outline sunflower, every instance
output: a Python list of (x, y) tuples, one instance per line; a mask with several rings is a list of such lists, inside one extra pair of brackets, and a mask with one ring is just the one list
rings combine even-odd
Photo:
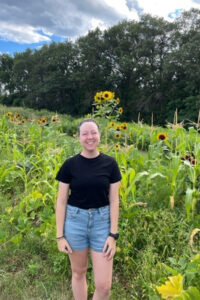
[(95, 96), (94, 97), (95, 102), (100, 103), (101, 103), (102, 97), (102, 92), (97, 92)]
[(113, 93), (109, 91), (104, 91), (102, 95), (103, 99), (106, 101), (107, 101), (114, 98), (114, 93)]
[(115, 150), (120, 150), (120, 144), (116, 144), (115, 146)]
[(16, 119), (20, 117), (19, 113), (15, 113), (14, 115), (14, 119), (15, 117)]
[(160, 140), (164, 141), (167, 140), (167, 134), (165, 133), (160, 133), (157, 135), (157, 139)]
[(51, 118), (52, 123), (53, 122), (57, 122), (58, 120), (58, 115), (56, 114), (55, 116), (54, 114)]
[(123, 112), (123, 108), (121, 107), (119, 107), (118, 110), (121, 115)]
[(120, 131), (121, 130), (121, 126), (116, 126), (116, 131)]
[(40, 120), (42, 124), (43, 122), (43, 124), (47, 122), (46, 118), (44, 117), (43, 116)]
[(118, 139), (122, 138), (121, 137), (121, 135), (122, 134), (119, 133), (115, 134), (115, 138)]
[(21, 124), (23, 124), (27, 121), (26, 120), (24, 117), (21, 121)]
[(11, 117), (12, 116), (12, 112), (7, 112), (6, 117)]
[(115, 122), (111, 122), (110, 121), (109, 126), (115, 128), (116, 124)]
[(57, 118), (54, 116), (52, 116), (51, 121), (53, 122), (57, 122)]
[(123, 131), (126, 131), (127, 129), (127, 123), (122, 123), (120, 127)]
[(117, 105), (118, 104), (120, 103), (120, 99), (118, 97), (116, 100)]

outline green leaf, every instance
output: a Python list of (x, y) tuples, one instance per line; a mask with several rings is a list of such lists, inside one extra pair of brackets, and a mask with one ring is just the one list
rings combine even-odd
[(170, 274), (176, 276), (174, 275), (178, 275), (178, 271), (170, 267), (163, 263), (161, 265), (166, 271), (170, 273)]
[(15, 236), (10, 239), (10, 241), (14, 243), (15, 244), (20, 244), (20, 243), (22, 239), (22, 234), (19, 234)]
[(188, 187), (186, 191), (185, 206), (186, 210), (187, 220), (190, 220), (190, 213), (192, 208), (193, 202), (193, 194), (194, 190), (189, 188)]
[[(183, 300), (200, 300), (200, 291), (195, 287), (189, 287), (185, 292), (184, 290), (182, 294)], [(175, 298), (175, 300), (180, 300), (176, 298)]]

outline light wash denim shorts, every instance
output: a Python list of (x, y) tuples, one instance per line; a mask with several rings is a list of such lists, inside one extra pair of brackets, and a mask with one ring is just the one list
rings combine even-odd
[(67, 205), (66, 215), (64, 227), (64, 234), (66, 239), (70, 245), (73, 250), (83, 250), (88, 248), (92, 249), (97, 252), (103, 252), (103, 248), (110, 231), (110, 209), (109, 205), (103, 207), (97, 208), (87, 209), (83, 209), (69, 205)]

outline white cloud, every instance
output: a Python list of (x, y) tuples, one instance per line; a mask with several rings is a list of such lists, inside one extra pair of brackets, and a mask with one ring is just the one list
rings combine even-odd
[(105, 3), (112, 8), (118, 12), (122, 17), (122, 18), (133, 19), (138, 20), (138, 14), (136, 10), (137, 9), (129, 9), (127, 5), (127, 1), (125, 0), (104, 0)]
[(162, 0), (139, 0), (139, 4), (142, 9), (143, 7), (143, 12), (151, 14), (153, 16), (157, 16), (162, 17), (168, 20), (169, 20), (168, 14), (169, 15), (170, 13), (174, 13), (174, 18), (176, 15), (176, 11), (179, 10), (188, 10), (192, 8), (192, 7), (196, 8), (200, 8), (200, 5), (196, 3), (195, 3), (191, 0), (166, 0), (168, 1)]
[(0, 38), (20, 43), (36, 43), (45, 41), (50, 42), (53, 35), (74, 40), (79, 36), (85, 35), (88, 31), (98, 27), (103, 30), (115, 24), (124, 19), (133, 20), (138, 20), (143, 13), (148, 13), (154, 16), (163, 17), (168, 20), (175, 18), (182, 10), (188, 10), (193, 7), (200, 8), (200, 0), (112, 0), (36, 0), (32, 1), (22, 0), (18, 1), (14, 0), (0, 0), (1, 5), (0, 14)]
[(36, 43), (44, 41), (50, 41), (50, 38), (41, 34), (37, 32), (37, 28), (35, 28), (31, 26), (23, 25), (19, 25), (9, 24), (5, 22), (0, 22), (0, 35), (1, 39), (15, 41), (13, 42), (22, 43)]

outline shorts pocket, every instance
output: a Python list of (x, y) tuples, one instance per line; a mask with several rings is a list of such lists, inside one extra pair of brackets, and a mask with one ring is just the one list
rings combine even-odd
[(67, 207), (66, 218), (71, 219), (75, 219), (77, 217), (79, 210), (79, 208), (77, 207), (72, 206), (68, 205)]
[(100, 216), (102, 220), (109, 221), (110, 219), (110, 207), (108, 206), (104, 206), (106, 207), (101, 207), (99, 208)]

